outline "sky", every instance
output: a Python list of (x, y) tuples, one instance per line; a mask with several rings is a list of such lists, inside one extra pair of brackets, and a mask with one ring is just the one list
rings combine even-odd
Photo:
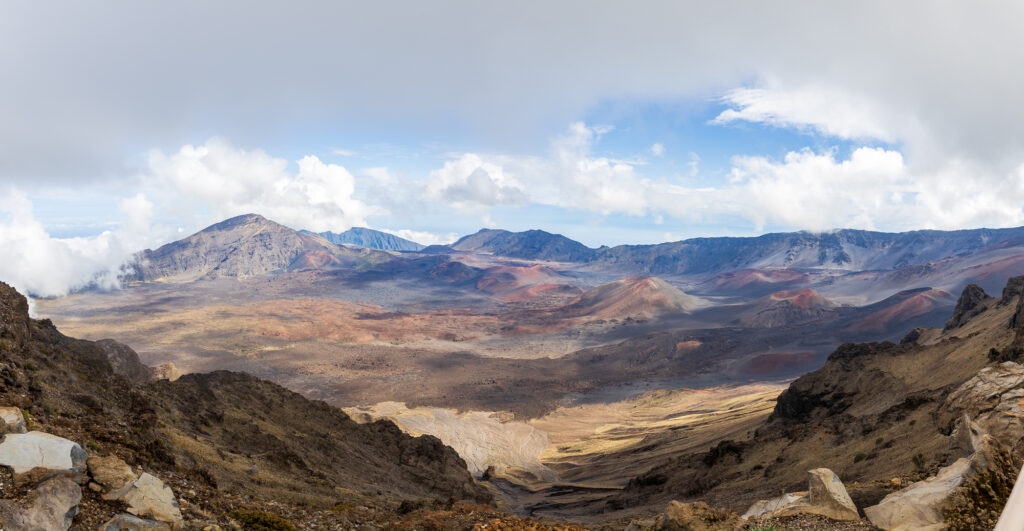
[(569, 236), (591, 246), (670, 241), (701, 236), (743, 236), (782, 231), (852, 228), (888, 231), (1024, 226), (1024, 4), (1017, 2), (685, 2), (524, 1), (520, 2), (309, 1), (35, 2), (0, 0), (0, 255), (0, 278), (38, 296), (56, 296), (88, 283), (116, 285), (116, 270), (138, 250), (172, 241), (232, 215), (255, 212), (297, 229), (340, 232), (355, 225), (381, 229), (427, 244), (444, 243), (484, 227), (523, 230), (537, 228)]

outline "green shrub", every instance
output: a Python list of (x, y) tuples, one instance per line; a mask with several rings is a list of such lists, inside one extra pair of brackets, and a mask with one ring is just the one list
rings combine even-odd
[(242, 525), (243, 529), (255, 531), (296, 531), (296, 528), (290, 523), (279, 516), (261, 511), (239, 509), (231, 512), (231, 517), (237, 521)]

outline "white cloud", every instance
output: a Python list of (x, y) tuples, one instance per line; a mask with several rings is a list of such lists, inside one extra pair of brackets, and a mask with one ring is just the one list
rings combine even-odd
[(895, 141), (897, 131), (892, 130), (878, 118), (884, 114), (874, 107), (871, 102), (843, 91), (810, 84), (795, 90), (785, 90), (781, 88), (737, 88), (726, 93), (722, 100), (734, 107), (720, 113), (711, 123), (716, 124), (726, 124), (737, 121), (762, 123), (774, 126), (813, 130), (823, 134), (846, 139), (878, 139), (886, 141)]
[(454, 242), (460, 236), (455, 233), (445, 233), (441, 234), (424, 231), (404, 229), (400, 230), (380, 229), (380, 230), (423, 245), (442, 245)]
[(354, 198), (355, 179), (343, 166), (325, 163), (310, 154), (297, 161), (297, 171), (290, 171), (287, 160), (272, 157), (260, 150), (247, 151), (236, 147), (221, 139), (212, 139), (202, 146), (186, 145), (170, 156), (158, 150), (150, 151), (142, 180), (147, 186), (159, 188), (162, 193), (150, 195), (159, 198), (161, 207), (192, 223), (217, 221), (243, 213), (258, 213), (288, 226), (316, 231), (343, 231), (353, 226), (365, 226), (367, 216), (383, 212), (380, 208), (368, 205)]
[(665, 147), (662, 143), (658, 142), (653, 144), (650, 148), (651, 153), (656, 156), (660, 156), (664, 155), (665, 151)]
[(117, 229), (86, 238), (53, 238), (34, 216), (32, 202), (16, 189), (7, 189), (0, 204), (0, 255), (10, 258), (0, 261), (0, 279), (26, 294), (41, 297), (61, 296), (75, 289), (91, 285), (107, 289), (118, 285), (116, 274), (121, 264), (137, 250), (164, 234), (164, 229), (150, 226), (153, 205), (142, 194), (120, 201), (120, 208), (124, 216)]
[(351, 157), (359, 155), (359, 152), (354, 150), (337, 148), (332, 150), (333, 154), (345, 157)]
[(446, 161), (442, 168), (430, 172), (425, 192), (429, 198), (448, 204), (462, 210), (469, 211), (479, 210), (498, 205), (510, 205), (526, 203), (527, 198), (521, 186), (516, 180), (506, 176), (502, 168), (495, 164), (483, 161), (478, 154), (465, 154), (455, 160)]

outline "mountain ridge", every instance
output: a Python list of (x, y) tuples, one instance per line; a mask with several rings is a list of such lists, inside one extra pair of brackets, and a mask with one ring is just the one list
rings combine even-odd
[(336, 233), (329, 231), (316, 233), (301, 229), (300, 233), (317, 235), (336, 245), (352, 245), (386, 251), (419, 251), (425, 248), (426, 246), (410, 240), (385, 232), (363, 227), (353, 227), (341, 233)]

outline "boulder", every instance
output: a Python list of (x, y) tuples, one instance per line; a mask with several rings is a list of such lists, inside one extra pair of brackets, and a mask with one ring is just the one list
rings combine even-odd
[(3, 426), (0, 426), (0, 433), (27, 433), (26, 423), (21, 409), (16, 407), (0, 407), (0, 418), (3, 422)]
[(970, 458), (961, 458), (949, 466), (942, 468), (936, 476), (915, 483), (904, 489), (888, 495), (877, 505), (865, 509), (865, 514), (874, 525), (886, 531), (937, 530), (947, 528), (941, 510), (956, 488), (962, 484), (971, 466)]
[(90, 456), (87, 461), (88, 469), (94, 481), (102, 487), (102, 492), (108, 493), (103, 496), (108, 499), (108, 495), (114, 491), (118, 491), (138, 479), (138, 475), (122, 460), (114, 455), (104, 457)]
[(99, 531), (171, 531), (171, 527), (167, 523), (151, 520), (144, 519), (128, 514), (121, 514), (112, 518), (101, 527)]
[(860, 520), (859, 514), (854, 503), (848, 494), (843, 484), (834, 472), (826, 468), (820, 468), (809, 471), (809, 508), (805, 508), (802, 512), (816, 514), (836, 520)]
[(180, 529), (183, 518), (178, 503), (172, 490), (159, 479), (148, 473), (142, 473), (138, 479), (119, 490), (111, 493), (103, 498), (120, 500), (128, 505), (128, 512), (134, 515), (169, 523), (173, 529)]
[(79, 477), (85, 471), (87, 452), (75, 442), (54, 435), (39, 431), (24, 433), (7, 434), (0, 445), (0, 464), (12, 467), (16, 475), (28, 473), (34, 469), (65, 472)]
[(745, 519), (756, 518), (762, 516), (775, 514), (777, 511), (781, 511), (802, 503), (806, 500), (809, 492), (797, 492), (793, 493), (786, 493), (779, 497), (767, 500), (761, 500), (753, 504), (742, 516)]
[(950, 465), (940, 469), (936, 475), (888, 495), (877, 505), (864, 509), (872, 524), (886, 531), (935, 530), (947, 529), (953, 519), (959, 528), (971, 528), (988, 527), (988, 520), (994, 520), (1005, 503), (1016, 475), (1016, 469), (1009, 452), (1003, 444), (983, 431), (978, 424), (964, 416), (951, 438), (954, 447), (970, 447), (974, 452), (968, 457), (962, 457)]
[(0, 500), (0, 528), (7, 531), (68, 530), (71, 525), (82, 496), (80, 487), (68, 478), (57, 477), (46, 481), (29, 493), (24, 501)]
[(746, 519), (764, 516), (782, 517), (803, 514), (820, 515), (834, 520), (847, 521), (860, 519), (857, 509), (837, 475), (828, 468), (818, 468), (808, 472), (809, 480), (809, 490), (805, 492), (789, 493), (771, 500), (763, 500), (753, 504), (742, 517)]

